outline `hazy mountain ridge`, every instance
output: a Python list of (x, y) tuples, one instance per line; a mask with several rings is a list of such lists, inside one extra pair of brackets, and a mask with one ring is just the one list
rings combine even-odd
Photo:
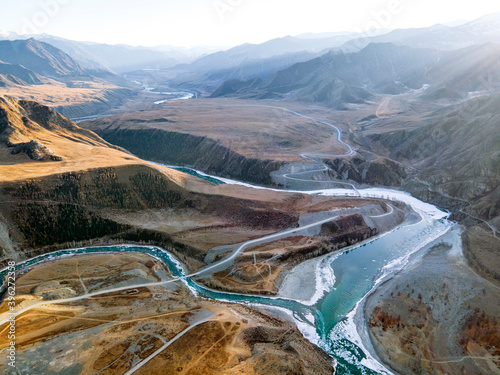
[(296, 64), (286, 69), (279, 71), (257, 84), (255, 79), (244, 82), (233, 80), (222, 85), (212, 93), (212, 97), (231, 96), (235, 97), (268, 98), (282, 99), (322, 103), (339, 107), (353, 103), (363, 103), (373, 95), (394, 95), (407, 93), (427, 87), (422, 93), (424, 101), (430, 99), (463, 100), (500, 89), (500, 46), (492, 44), (474, 46), (454, 51), (442, 51), (427, 49), (419, 49), (387, 43), (371, 44), (359, 52), (355, 53), (330, 52), (313, 60)]
[(426, 82), (433, 84), (424, 95), (424, 99), (428, 99), (432, 100), (445, 98), (452, 99), (467, 99), (473, 96), (496, 93), (500, 88), (500, 45), (488, 43), (469, 47), (455, 51), (447, 52), (437, 64), (433, 66), (426, 72), (425, 77)]
[(70, 56), (61, 50), (47, 43), (32, 38), (27, 40), (4, 41), (0, 41), (0, 62), (4, 62), (0, 67), (0, 74), (8, 74), (16, 76), (27, 84), (34, 84), (47, 83), (47, 80), (43, 81), (43, 77), (70, 84), (75, 81), (91, 81), (101, 78), (107, 81), (117, 83), (124, 86), (130, 86), (130, 82), (105, 70), (84, 68)]
[(371, 43), (390, 43), (417, 48), (429, 48), (441, 50), (453, 50), (468, 47), (476, 44), (495, 43), (500, 39), (500, 13), (485, 16), (473, 21), (453, 27), (438, 24), (430, 27), (422, 28), (399, 29), (393, 30), (385, 34), (354, 39), (345, 43), (339, 49), (345, 52), (354, 52), (358, 51)]
[(0, 83), (0, 86), (5, 86), (8, 84), (31, 85), (41, 84), (45, 80), (40, 75), (29, 69), (27, 69), (23, 66), (19, 64), (11, 64), (0, 61), (0, 79), (4, 84)]
[(333, 48), (341, 45), (342, 41), (345, 40), (345, 36), (341, 36), (315, 39), (303, 39), (295, 37), (287, 36), (286, 37), (273, 39), (260, 44), (249, 44), (249, 43), (234, 47), (226, 51), (221, 51), (198, 59), (189, 65), (189, 69), (197, 72), (218, 69), (228, 69), (239, 65), (249, 60), (260, 60), (278, 56), (303, 52), (317, 53), (329, 48)]
[[(336, 33), (308, 34), (291, 37), (276, 38), (260, 44), (245, 44), (202, 57), (190, 64), (172, 69), (173, 75), (179, 74), (172, 81), (173, 85), (177, 85), (214, 91), (214, 86), (220, 86), (223, 79), (238, 79), (242, 81), (251, 80), (256, 77), (265, 78), (275, 71), (286, 68), (298, 62), (306, 62), (303, 58), (307, 52), (312, 59), (331, 51), (350, 53), (359, 52), (370, 44), (392, 43), (398, 46), (404, 46), (421, 49), (428, 49), (448, 51), (496, 41), (500, 39), (500, 34), (494, 26), (500, 19), (499, 15), (490, 15), (471, 22), (452, 27), (443, 25), (437, 25), (425, 28), (401, 29), (383, 32), (379, 30), (373, 32), (379, 35), (370, 36), (374, 33)], [(335, 87), (337, 91), (342, 92), (342, 85), (330, 82), (326, 87)], [(389, 91), (391, 85), (394, 94), (402, 89), (387, 81)], [(354, 95), (354, 102), (359, 102), (365, 94), (358, 98)], [(267, 94), (261, 97), (268, 98), (274, 96)], [(281, 61), (281, 66), (276, 65), (275, 61)], [(343, 94), (337, 93), (336, 97), (341, 98)], [(346, 94), (347, 98), (353, 94)], [(182, 85), (189, 82), (188, 86)], [(261, 69), (255, 69), (258, 65)]]
[[(144, 69), (169, 69), (178, 64), (186, 65), (182, 68), (194, 72), (218, 71), (237, 67), (251, 60), (262, 60), (282, 55), (308, 52), (313, 53), (326, 52), (331, 49), (346, 52), (357, 52), (371, 43), (390, 43), (418, 48), (427, 48), (443, 50), (452, 50), (489, 42), (495, 43), (500, 37), (500, 30), (498, 26), (500, 14), (491, 14), (470, 22), (451, 27), (440, 24), (425, 28), (386, 30), (378, 30), (368, 33), (342, 32), (314, 34), (313, 33), (277, 38), (258, 44), (247, 43), (225, 50), (220, 47), (205, 47), (185, 48), (169, 46), (145, 47), (74, 41), (45, 34), (35, 35), (21, 35), (9, 32), (1, 32), (0, 39), (8, 40), (34, 38), (48, 43), (64, 51), (84, 67), (94, 69), (107, 69), (117, 73), (122, 73)], [(211, 53), (215, 48), (221, 51)]]
[(18, 64), (39, 74), (47, 77), (61, 80), (78, 77), (87, 77), (89, 76), (82, 67), (69, 56), (57, 48), (47, 43), (41, 42), (34, 39), (27, 40), (5, 41), (0, 41), (0, 60), (7, 63), (14, 64)]
[(247, 87), (242, 84), (238, 85), (238, 90), (232, 92), (222, 88), (214, 92), (213, 96), (251, 95), (256, 98), (274, 98), (318, 102), (336, 106), (341, 106), (346, 103), (361, 103), (370, 98), (372, 91), (387, 94), (397, 94), (410, 90), (420, 89), (425, 82), (424, 74), (429, 68), (438, 62), (441, 54), (439, 51), (414, 49), (407, 47), (399, 47), (388, 43), (386, 44), (371, 44), (359, 52), (349, 54), (332, 51), (320, 57), (303, 63), (299, 63), (272, 75), (257, 86)]
[(345, 42), (360, 35), (360, 33), (353, 33), (342, 32), (338, 33), (310, 34), (300, 35), (295, 37), (289, 36), (274, 39), (258, 44), (247, 43), (202, 57), (189, 64), (183, 64), (167, 69), (175, 78), (169, 78), (172, 86), (196, 89), (212, 92), (226, 80), (230, 79), (247, 80), (258, 77), (265, 78), (279, 70), (285, 69), (296, 63), (307, 61), (322, 55), (331, 49), (337, 49)]
[(244, 61), (239, 65), (232, 67), (221, 69), (215, 69), (200, 73), (196, 72), (182, 71), (174, 78), (170, 80), (170, 84), (175, 87), (182, 87), (195, 90), (200, 89), (204, 91), (213, 92), (226, 80), (244, 80), (263, 79), (273, 74), (277, 71), (288, 68), (298, 62), (305, 62), (319, 55), (317, 53), (305, 52), (298, 52), (261, 59), (249, 59)]
[(147, 47), (124, 45), (121, 44), (117, 45), (101, 43), (76, 41), (45, 34), (21, 35), (9, 32), (4, 32), (0, 34), (0, 40), (24, 40), (32, 38), (49, 44), (63, 51), (69, 55), (82, 66), (88, 69), (106, 69), (118, 74), (141, 69), (161, 69), (171, 67), (178, 64), (185, 63), (189, 63), (203, 55), (211, 53), (214, 50), (220, 49), (220, 47), (196, 47), (188, 48), (169, 46)]
[(305, 62), (321, 55), (323, 51), (341, 45), (348, 37), (344, 35), (334, 37), (305, 39), (289, 36), (270, 40), (260, 44), (243, 44), (224, 51), (220, 51), (200, 58), (189, 64), (184, 64), (168, 69), (175, 77), (170, 80), (172, 86), (196, 89), (212, 92), (226, 80), (238, 79), (245, 80), (256, 78), (265, 78), (279, 70), (287, 68), (298, 62)]
[(0, 41), (0, 86), (3, 94), (11, 95), (19, 99), (34, 99), (50, 105), (66, 115), (75, 117), (92, 115), (123, 103), (134, 94), (133, 89), (137, 89), (139, 86), (106, 70), (84, 68), (67, 54), (59, 49), (47, 43), (32, 38), (27, 40)]

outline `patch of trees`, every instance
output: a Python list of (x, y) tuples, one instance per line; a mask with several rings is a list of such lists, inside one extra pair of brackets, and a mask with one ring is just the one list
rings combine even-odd
[(125, 230), (127, 227), (106, 219), (102, 218), (88, 210), (76, 205), (60, 203), (56, 205), (40, 203), (21, 203), (14, 212), (14, 219), (26, 238), (27, 244), (32, 247), (39, 247), (44, 246), (72, 241), (78, 241), (101, 237)]
[(119, 176), (114, 168), (102, 168), (86, 173), (68, 173), (58, 176), (57, 181), (40, 179), (27, 181), (17, 186), (7, 186), (5, 191), (18, 198), (37, 201), (46, 200), (89, 206), (100, 208), (140, 209), (145, 208), (166, 208), (178, 205), (182, 197), (174, 183), (158, 172), (150, 170), (146, 171), (141, 171), (131, 176), (129, 180)]
[(395, 316), (388, 312), (384, 310), (378, 305), (374, 310), (372, 315), (370, 319), (370, 325), (373, 327), (377, 326), (382, 328), (383, 331), (385, 331), (389, 328), (394, 328), (399, 331), (401, 329), (405, 328), (405, 323), (401, 319), (401, 315)]
[(493, 351), (496, 354), (500, 354), (500, 326), (496, 318), (488, 315), (483, 311), (477, 308), (474, 313), (467, 317), (464, 323), (463, 330), (464, 328), (464, 334), (459, 343), (466, 349), (469, 342), (473, 341), (488, 349)]
[(149, 208), (158, 208), (173, 207), (179, 204), (182, 198), (181, 194), (177, 191), (173, 189), (173, 184), (161, 174), (141, 172), (135, 175), (130, 179), (137, 192)]
[(127, 243), (138, 243), (158, 246), (168, 251), (173, 253), (179, 258), (185, 259), (187, 257), (203, 262), (205, 255), (205, 253), (188, 245), (175, 241), (171, 236), (165, 233), (147, 229), (141, 229), (137, 228), (126, 232), (121, 233), (116, 237), (120, 242)]

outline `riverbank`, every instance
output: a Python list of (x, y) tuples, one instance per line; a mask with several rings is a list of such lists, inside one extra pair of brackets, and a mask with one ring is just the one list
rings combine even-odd
[[(285, 288), (295, 301), (298, 297), (302, 303), (311, 296), (313, 289), (317, 291), (319, 297), (323, 294), (318, 287), (324, 278), (327, 292), (323, 298), (315, 299), (312, 308), (319, 309), (320, 316), (309, 315), (309, 319), (295, 320), (303, 334), (335, 356), (338, 362), (338, 370), (344, 373), (390, 373), (377, 359), (366, 337), (360, 336), (353, 319), (358, 300), (345, 300), (345, 293), (351, 290), (356, 291), (354, 295), (361, 300), (373, 287), (382, 278), (400, 270), (407, 265), (410, 255), (421, 250), (422, 246), (430, 243), (450, 228), (446, 219), (449, 214), (432, 205), (420, 201), (405, 192), (378, 188), (358, 190), (359, 196), (369, 198), (374, 197), (387, 199), (410, 206), (416, 212), (407, 218), (406, 225), (401, 227), (364, 244), (358, 244), (350, 251), (343, 252), (341, 256), (335, 256), (322, 263), (318, 259), (301, 264), (292, 271), (290, 287)], [(313, 195), (342, 196), (353, 194), (351, 189), (328, 189), (305, 192)], [(304, 278), (305, 272), (313, 272), (314, 269), (316, 276), (312, 284), (310, 275)], [(222, 178), (225, 183), (232, 184), (250, 185)], [(339, 311), (332, 314), (332, 307), (340, 303)], [(347, 315), (348, 326), (342, 323)], [(316, 329), (311, 329), (311, 322), (315, 323)], [(368, 265), (371, 273), (367, 273)], [(297, 276), (297, 282), (292, 280)], [(377, 254), (379, 259), (373, 258)], [(346, 275), (343, 270), (350, 273)]]
[[(370, 254), (370, 246), (374, 246), (376, 244), (382, 239), (386, 240), (395, 237), (395, 241), (397, 241), (398, 233), (396, 232), (374, 240), (367, 244), (360, 244), (356, 245), (353, 249), (352, 255), (358, 254), (362, 258), (367, 258), (366, 254)], [(243, 296), (239, 296), (235, 295), (233, 296), (226, 293), (215, 293), (213, 298), (237, 298), (238, 301), (242, 301), (247, 300), (251, 303), (257, 303), (265, 301), (270, 304), (275, 304), (279, 302), (285, 305), (286, 307), (289, 302), (285, 301), (281, 301), (272, 299), (267, 299), (259, 297), (251, 298)], [(317, 324), (322, 320), (315, 319), (314, 316), (309, 318), (309, 323), (305, 320), (301, 322), (297, 321), (297, 325), (301, 328), (301, 330), (306, 337), (310, 337), (314, 340), (315, 335), (311, 335), (311, 327), (314, 331), (314, 328), (310, 324)], [(428, 209), (426, 210), (439, 218), (439, 210), (434, 210), (433, 206), (428, 206), (424, 204), (421, 206)], [(333, 272), (327, 270), (333, 270), (334, 266), (330, 268), (329, 262), (324, 262), (320, 268), (326, 272)], [(291, 310), (296, 312), (300, 310), (300, 305), (294, 305), (294, 307), (288, 306)], [(313, 288), (316, 288), (316, 284), (314, 281), (314, 277), (310, 278), (311, 274), (309, 274), (309, 282), (312, 286), (314, 284)], [(358, 265), (359, 259), (353, 258), (353, 262)], [(364, 295), (363, 289), (360, 289), (360, 298)], [(328, 330), (320, 335), (320, 336), (328, 335)], [(401, 196), (406, 198), (411, 200), (411, 197), (405, 195)], [(350, 307), (346, 307), (346, 313), (352, 309)], [(304, 319), (306, 319), (309, 313), (305, 312)], [(331, 195), (335, 192), (329, 191), (325, 192)], [(164, 252), (158, 252), (157, 256), (161, 256)], [(380, 266), (376, 265), (373, 270), (377, 270)], [(375, 247), (374, 250), (376, 253), (380, 253)], [(373, 191), (366, 194), (374, 195)], [(344, 254), (350, 258), (352, 256), (344, 253)], [(440, 216), (447, 215), (441, 212)], [(402, 255), (406, 254), (406, 251), (403, 251)], [(334, 354), (337, 352), (333, 351), (330, 353)], [(323, 344), (322, 347), (328, 348)], [(372, 278), (369, 276), (368, 281)], [(397, 197), (399, 193), (395, 193)], [(99, 249), (95, 249), (95, 251), (99, 251)], [(356, 301), (353, 301), (354, 305), (355, 305)], [(130, 247), (125, 248), (130, 250)], [(417, 235), (419, 238), (420, 236), (418, 233)], [(381, 245), (385, 248), (387, 246)], [(387, 191), (385, 195), (388, 195)], [(164, 258), (163, 261), (167, 261)], [(385, 259), (384, 262), (388, 262)], [(313, 281), (313, 284), (310, 282)], [(423, 227), (425, 228), (425, 224)]]
[(500, 289), (493, 284), (486, 282), (468, 267), (463, 256), (460, 227), (455, 226), (440, 239), (430, 244), (401, 271), (378, 287), (367, 299), (363, 314), (367, 324), (366, 334), (369, 338), (376, 353), (382, 361), (401, 374), (428, 372), (439, 374), (459, 373), (478, 374), (496, 374), (500, 373), (497, 363), (499, 354), (497, 341), (500, 337), (500, 316), (497, 302), (500, 298)]
[[(164, 261), (139, 252), (115, 252), (104, 254), (80, 254), (76, 256), (59, 258), (30, 267), (30, 271), (17, 278), (17, 304), (31, 306), (16, 323), (16, 371), (9, 371), (6, 354), (0, 356), (0, 372), (11, 374), (18, 370), (24, 373), (132, 374), (137, 371), (172, 373), (184, 370), (200, 373), (221, 374), (231, 369), (242, 369), (246, 372), (274, 373), (278, 370), (308, 375), (333, 374), (331, 357), (304, 339), (292, 322), (278, 318), (275, 313), (269, 313), (235, 303), (227, 303), (198, 297), (180, 280), (174, 281), (176, 268), (169, 269)], [(65, 295), (74, 295), (72, 301), (61, 305), (59, 299)], [(150, 285), (146, 288), (138, 285), (146, 281), (151, 284), (165, 281), (165, 285)], [(8, 340), (0, 341), (0, 353), (4, 353)], [(6, 311), (7, 300), (0, 307), (0, 311)]]

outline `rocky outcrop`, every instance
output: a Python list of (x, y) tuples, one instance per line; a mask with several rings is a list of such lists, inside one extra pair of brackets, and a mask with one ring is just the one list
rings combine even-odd
[(336, 249), (355, 244), (375, 235), (378, 234), (377, 229), (370, 228), (365, 222), (362, 215), (358, 214), (353, 214), (341, 218), (337, 220), (326, 223), (322, 225), (320, 235), (328, 238), (329, 241), (334, 245)]
[[(106, 142), (93, 132), (82, 128), (52, 109), (33, 101), (21, 100), (17, 100), (7, 96), (0, 96), (0, 141), (2, 141), (10, 147), (14, 147), (13, 154), (24, 152), (35, 160), (59, 160), (57, 156), (53, 155), (50, 151), (39, 139), (47, 140), (46, 131), (50, 132), (51, 136), (58, 136), (64, 139), (70, 139), (88, 145), (118, 149), (119, 148)], [(43, 137), (39, 136), (44, 133)]]
[(18, 154), (23, 153), (28, 155), (32, 159), (36, 161), (62, 161), (63, 159), (62, 157), (54, 155), (50, 150), (50, 149), (38, 141), (33, 140), (25, 143), (21, 143), (15, 144), (7, 141), (7, 146), (13, 148), (10, 154)]
[(400, 164), (386, 158), (378, 157), (377, 158), (367, 153), (359, 153), (351, 158), (345, 158), (329, 159), (325, 160), (326, 165), (330, 168), (330, 174), (333, 178), (341, 180), (349, 180), (361, 184), (389, 186), (401, 186), (404, 180), (407, 176), (406, 168)]

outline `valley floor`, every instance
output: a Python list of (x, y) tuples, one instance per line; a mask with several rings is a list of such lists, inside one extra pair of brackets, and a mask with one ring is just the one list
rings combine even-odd
[[(239, 305), (213, 302), (195, 297), (181, 281), (161, 286), (145, 288), (132, 288), (135, 284), (147, 281), (152, 282), (172, 279), (170, 272), (160, 261), (143, 254), (128, 253), (124, 254), (90, 255), (68, 258), (36, 266), (17, 280), (16, 303), (26, 306), (45, 301), (43, 305), (30, 310), (16, 319), (16, 370), (8, 367), (5, 355), (0, 360), (0, 371), (4, 373), (21, 373), (108, 374), (145, 374), (168, 373), (191, 374), (234, 374), (242, 372), (250, 374), (278, 373), (331, 374), (333, 370), (329, 357), (304, 339), (292, 323)], [(106, 293), (90, 298), (85, 298), (86, 294), (119, 286), (130, 285), (126, 291), (115, 293)], [(66, 304), (51, 304), (50, 300), (80, 295), (84, 298)], [(5, 340), (0, 346), (2, 354), (8, 344)], [(6, 312), (7, 300), (0, 307), (1, 312)]]

